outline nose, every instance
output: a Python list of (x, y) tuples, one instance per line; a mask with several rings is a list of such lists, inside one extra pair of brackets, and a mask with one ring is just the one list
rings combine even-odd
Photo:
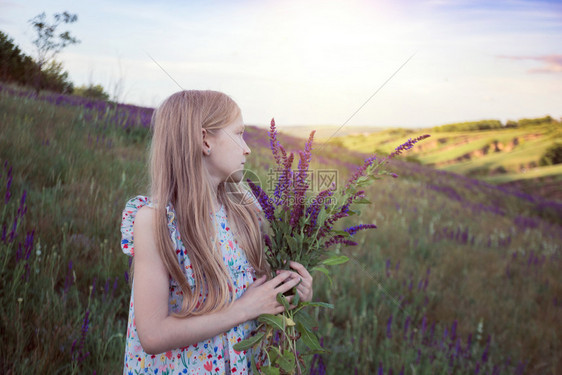
[(243, 145), (243, 151), (244, 155), (249, 155), (251, 154), (251, 150), (248, 146), (244, 140)]

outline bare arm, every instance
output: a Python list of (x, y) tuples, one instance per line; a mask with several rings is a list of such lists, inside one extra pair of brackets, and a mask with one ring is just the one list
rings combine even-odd
[(137, 330), (141, 344), (145, 352), (149, 354), (155, 354), (194, 344), (227, 331), (233, 327), (252, 319), (264, 313), (275, 314), (282, 312), (283, 308), (276, 300), (277, 293), (289, 290), (300, 281), (292, 272), (285, 272), (266, 282), (264, 276), (254, 282), (246, 291), (242, 297), (237, 300), (229, 307), (218, 312), (184, 318), (178, 318), (168, 315), (169, 281), (168, 273), (157, 251), (154, 233), (154, 209), (147, 207), (143, 207), (138, 211), (134, 224), (135, 253), (134, 258), (134, 285), (135, 315)]

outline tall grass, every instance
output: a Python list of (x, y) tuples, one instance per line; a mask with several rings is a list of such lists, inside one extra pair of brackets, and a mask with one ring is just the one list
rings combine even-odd
[[(334, 311), (313, 311), (319, 320), (321, 341), (331, 354), (309, 358), (310, 373), (459, 374), (556, 374), (561, 372), (562, 292), (561, 262), (562, 204), (427, 167), (395, 161), (391, 166), (401, 178), (381, 181), (366, 193), (373, 203), (360, 216), (361, 222), (375, 222), (379, 229), (359, 233), (360, 246), (341, 250), (353, 260), (338, 269), (331, 285), (321, 274), (315, 275), (315, 299), (335, 303)], [(3, 340), (0, 350), (1, 373), (101, 373), (121, 373), (130, 289), (128, 283), (128, 258), (120, 253), (120, 213), (127, 199), (145, 191), (149, 109), (111, 105), (46, 94), (38, 97), (14, 87), (0, 86), (0, 153), (1, 249), (0, 330)], [(338, 169), (340, 183), (365, 156), (327, 146), (313, 156), (313, 169)], [(268, 166), (273, 165), (265, 131), (250, 127), (247, 141), (252, 148), (250, 169), (257, 171), (266, 186)], [(298, 140), (287, 137), (282, 142), (292, 148), (302, 147)], [(356, 215), (341, 221), (342, 227), (358, 221)]]

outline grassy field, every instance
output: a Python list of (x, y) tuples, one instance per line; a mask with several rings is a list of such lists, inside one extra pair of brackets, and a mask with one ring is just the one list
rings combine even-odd
[[(400, 178), (380, 180), (366, 192), (372, 203), (359, 217), (351, 216), (338, 223), (343, 227), (359, 223), (377, 223), (378, 229), (356, 234), (359, 246), (341, 249), (352, 261), (335, 269), (332, 284), (320, 274), (315, 275), (315, 299), (335, 304), (335, 310), (310, 311), (320, 320), (319, 335), (330, 354), (309, 358), (310, 374), (558, 374), (562, 373), (562, 248), (562, 205), (509, 187), (504, 187), (397, 159), (390, 166)], [(134, 195), (146, 193), (146, 158), (149, 139), (148, 120), (151, 110), (46, 94), (39, 97), (16, 88), (0, 85), (0, 197), (2, 205), (0, 320), (3, 342), (0, 348), (0, 372), (10, 374), (44, 373), (53, 374), (121, 374), (130, 293), (127, 257), (121, 253), (119, 225), (125, 202)], [(338, 184), (342, 184), (367, 155), (328, 145), (313, 151), (313, 170), (338, 170)], [(258, 173), (267, 188), (268, 168), (273, 165), (265, 130), (249, 127), (247, 141), (253, 150), (247, 167)], [(390, 150), (415, 134), (388, 133), (386, 149)], [(305, 141), (283, 135), (280, 141), (290, 149), (302, 149)], [(435, 133), (427, 142), (443, 136)]]

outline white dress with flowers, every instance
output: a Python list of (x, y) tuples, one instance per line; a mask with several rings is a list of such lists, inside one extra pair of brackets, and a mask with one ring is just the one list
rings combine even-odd
[[(239, 352), (233, 349), (233, 345), (249, 337), (256, 324), (253, 320), (239, 325), (222, 334), (196, 344), (155, 355), (145, 353), (138, 338), (135, 320), (133, 284), (130, 301), (124, 364), (124, 375), (147, 374), (251, 374), (250, 362), (251, 350)], [(255, 279), (255, 273), (244, 253), (233, 236), (229, 226), (224, 206), (223, 204), (220, 209), (211, 219), (215, 221), (218, 237), (224, 260), (234, 284), (236, 298), (240, 298), (244, 291)], [(133, 224), (138, 210), (145, 205), (152, 207), (152, 203), (148, 197), (138, 196), (128, 201), (123, 212), (121, 229), (122, 235), (121, 247), (124, 253), (134, 257)], [(169, 205), (167, 209), (169, 231), (176, 250), (178, 260), (193, 290), (195, 290), (195, 282), (191, 265), (177, 227), (173, 208)], [(170, 278), (168, 306), (171, 313), (181, 310), (182, 298), (178, 284)]]

